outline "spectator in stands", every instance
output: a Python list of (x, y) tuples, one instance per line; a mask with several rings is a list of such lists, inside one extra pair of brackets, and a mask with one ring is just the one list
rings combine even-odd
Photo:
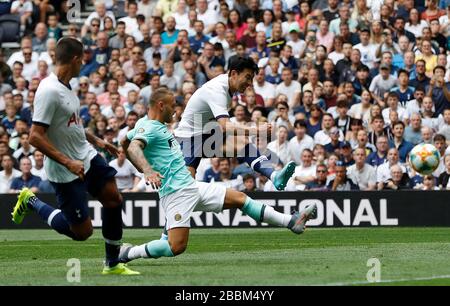
[(1, 156), (1, 166), (3, 170), (1, 171), (0, 172), (0, 193), (8, 193), (10, 189), (11, 184), (14, 179), (21, 176), (22, 174), (21, 172), (14, 168), (14, 160), (12, 156), (8, 154), (5, 154)]
[(259, 70), (255, 77), (253, 85), (256, 93), (260, 95), (264, 98), (265, 106), (268, 107), (272, 107), (274, 104), (275, 99), (276, 95), (276, 86), (273, 84), (265, 80), (265, 74), (264, 69), (259, 69)]
[(48, 37), (48, 29), (46, 24), (44, 23), (38, 23), (35, 28), (34, 32), (34, 36), (32, 40), (33, 48), (31, 49), (39, 54), (48, 50), (46, 45)]
[(118, 157), (110, 162), (109, 165), (115, 169), (116, 169), (117, 173), (115, 177), (118, 189), (122, 192), (128, 192), (135, 188), (139, 182), (141, 178), (140, 179), (139, 173), (136, 169), (126, 157), (124, 149), (121, 147), (119, 147), (118, 152)]
[(14, 152), (13, 156), (16, 160), (20, 161), (23, 157), (32, 157), (34, 150), (35, 152), (35, 148), (30, 145), (29, 140), (29, 133), (27, 132), (23, 132), (25, 133), (20, 134), (20, 141), (19, 139), (20, 144), (19, 148)]
[(203, 181), (207, 183), (211, 182), (211, 180), (217, 181), (220, 177), (220, 159), (217, 157), (215, 157), (210, 159), (211, 163), (211, 167), (209, 168), (205, 171)]
[[(324, 114), (322, 118), (322, 130), (318, 131), (314, 136), (314, 142), (317, 144), (325, 145), (331, 141), (330, 134), (331, 129), (334, 125), (334, 119), (332, 115), (330, 114)], [(339, 140), (342, 141), (344, 140), (344, 136), (341, 130), (339, 130)]]
[(450, 82), (446, 82), (444, 76), (445, 78), (446, 69), (442, 66), (436, 66), (433, 70), (433, 75), (430, 81), (430, 85), (426, 87), (426, 95), (431, 98), (434, 103), (436, 112), (441, 115), (445, 109), (450, 108), (449, 104), (450, 98)]
[(283, 125), (279, 125), (277, 129), (277, 139), (269, 143), (267, 146), (268, 149), (278, 155), (278, 156), (283, 164), (287, 164), (290, 160), (289, 143), (287, 139), (288, 139), (288, 129)]
[(368, 164), (376, 168), (381, 165), (387, 162), (387, 154), (389, 147), (388, 143), (388, 139), (386, 136), (382, 135), (377, 138), (376, 145), (376, 150), (368, 155), (366, 162), (368, 163)]
[(419, 144), (422, 140), (421, 132), (422, 124), (422, 120), (420, 114), (416, 113), (413, 113), (410, 117), (410, 125), (405, 128), (405, 131), (404, 136), (405, 140), (415, 145)]
[(295, 137), (292, 137), (289, 142), (289, 147), (290, 159), (295, 161), (297, 165), (301, 165), (301, 158), (303, 150), (306, 149), (313, 150), (314, 142), (312, 137), (306, 134), (307, 130), (307, 123), (303, 120), (295, 120), (294, 127)]
[(244, 189), (242, 191), (246, 193), (249, 192), (255, 192), (256, 190), (256, 180), (254, 176), (250, 174), (246, 174), (243, 178)]
[(26, 29), (31, 23), (31, 16), (33, 12), (33, 4), (31, 0), (14, 0), (16, 1), (12, 1), (10, 14), (18, 15), (20, 19), (20, 29), (22, 34), (24, 33)]
[(332, 191), (342, 191), (359, 190), (359, 187), (355, 184), (354, 184), (352, 180), (348, 178), (346, 173), (347, 171), (346, 166), (342, 164), (342, 163), (338, 161), (336, 165), (336, 175), (334, 179), (329, 182), (327, 188)]
[(39, 183), (41, 182), (41, 178), (35, 176), (31, 173), (32, 165), (31, 160), (27, 157), (23, 157), (20, 161), (20, 170), (22, 173), (22, 175), (16, 178), (15, 177), (11, 183), (9, 193), (19, 193), (22, 188), (26, 187), (32, 190), (32, 192), (38, 192)]
[(384, 184), (391, 178), (391, 170), (392, 166), (397, 165), (399, 165), (402, 169), (405, 174), (406, 172), (406, 168), (400, 163), (398, 150), (395, 148), (391, 148), (388, 150), (387, 161), (387, 162), (379, 166), (378, 167), (376, 171), (377, 173), (377, 188), (378, 190), (382, 190), (384, 188)]
[(340, 135), (339, 130), (337, 127), (332, 127), (329, 134), (330, 138), (330, 142), (325, 145), (324, 147), (328, 154), (329, 153), (333, 153), (340, 154), (341, 144), (342, 146), (343, 142), (338, 140)]
[(296, 167), (295, 171), (291, 179), (288, 183), (287, 190), (304, 190), (307, 183), (314, 181), (316, 171), (316, 167), (313, 163), (313, 152), (309, 149), (304, 149), (301, 155), (301, 161), (302, 161), (301, 165)]
[(398, 165), (393, 165), (390, 169), (391, 174), (391, 178), (388, 179), (383, 185), (383, 190), (397, 190), (410, 189), (409, 186), (409, 178), (407, 174), (403, 172), (402, 166)]
[(114, 28), (116, 23), (116, 22), (114, 14), (112, 11), (106, 9), (106, 6), (104, 1), (96, 1), (95, 4), (95, 11), (91, 13), (85, 21), (81, 31), (81, 36), (85, 36), (86, 32), (87, 33), (92, 20), (93, 19), (95, 18), (100, 20), (100, 30), (104, 30), (104, 24), (106, 17), (110, 17), (113, 22)]
[(347, 173), (348, 177), (358, 186), (360, 190), (376, 190), (376, 173), (374, 168), (370, 165), (366, 163), (366, 150), (362, 148), (356, 148), (353, 152), (353, 159), (355, 160), (355, 164), (347, 168)]
[(394, 147), (398, 150), (399, 154), (400, 161), (403, 163), (407, 162), (406, 161), (407, 156), (414, 146), (413, 144), (409, 142), (404, 139), (404, 132), (405, 126), (403, 122), (399, 121), (393, 124), (393, 131), (394, 139), (389, 142), (389, 146), (394, 149)]
[(305, 185), (305, 190), (316, 191), (324, 191), (328, 190), (326, 185), (327, 181), (327, 177), (328, 171), (327, 166), (323, 164), (320, 164), (316, 166), (316, 173), (315, 178), (313, 181), (309, 182)]

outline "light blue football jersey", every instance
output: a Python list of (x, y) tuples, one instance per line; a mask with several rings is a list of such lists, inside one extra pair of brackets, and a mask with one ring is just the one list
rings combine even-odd
[(184, 158), (179, 144), (174, 137), (165, 124), (155, 120), (149, 120), (146, 116), (137, 121), (134, 129), (126, 133), (129, 140), (142, 140), (146, 145), (143, 151), (146, 159), (154, 170), (164, 176), (158, 196), (162, 197), (175, 192), (194, 183), (195, 182), (185, 164)]

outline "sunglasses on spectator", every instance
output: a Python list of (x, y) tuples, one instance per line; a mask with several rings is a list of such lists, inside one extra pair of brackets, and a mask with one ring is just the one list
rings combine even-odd
[(316, 170), (317, 173), (324, 173), (327, 171), (325, 170)]
[(101, 25), (99, 24), (91, 24), (92, 27), (98, 27)]
[(285, 110), (288, 108), (284, 107), (279, 107), (276, 109), (281, 110)]
[(190, 55), (190, 53), (188, 52), (182, 52), (181, 55)]
[(86, 85), (87, 87), (88, 83), (80, 83), (80, 86), (85, 86)]
[(137, 55), (135, 54), (139, 55), (142, 55), (142, 52), (132, 52), (132, 54)]
[(28, 53), (23, 53), (23, 55), (28, 56), (33, 54), (31, 53), (26, 52)]

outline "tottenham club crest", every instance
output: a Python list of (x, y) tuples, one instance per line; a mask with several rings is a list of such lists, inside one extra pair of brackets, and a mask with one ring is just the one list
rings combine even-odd
[(181, 220), (181, 216), (178, 212), (177, 215), (176, 213), (174, 217), (175, 221), (180, 221)]

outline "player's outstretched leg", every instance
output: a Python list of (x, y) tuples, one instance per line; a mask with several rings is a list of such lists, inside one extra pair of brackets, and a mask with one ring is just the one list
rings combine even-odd
[(245, 162), (255, 171), (265, 176), (271, 180), (277, 190), (284, 190), (286, 186), (288, 181), (291, 177), (295, 171), (296, 166), (295, 162), (290, 162), (283, 167), (283, 169), (277, 171), (273, 169), (273, 167), (271, 163), (266, 156), (261, 154), (257, 148), (251, 143), (247, 143), (241, 152), (238, 157), (238, 161), (241, 163)]
[(231, 189), (227, 189), (224, 202), (224, 209), (235, 208), (239, 208), (246, 214), (255, 220), (260, 222), (264, 222), (269, 224), (288, 228), (293, 232), (297, 234), (302, 234), (305, 229), (305, 225), (308, 220), (315, 218), (317, 209), (315, 204), (311, 205), (299, 212), (294, 211), (291, 215), (281, 213), (276, 211), (273, 207), (266, 205), (251, 198), (243, 193)]
[(151, 241), (148, 243), (136, 246), (129, 244), (123, 244), (121, 247), (119, 256), (121, 263), (126, 263), (139, 258), (152, 258), (156, 259), (162, 257), (174, 257), (184, 252), (187, 246), (189, 232), (189, 228), (185, 227), (180, 228), (173, 228), (168, 231), (168, 240), (160, 239)]
[(71, 231), (70, 226), (61, 210), (53, 208), (53, 207), (43, 202), (35, 196), (35, 195), (31, 190), (27, 188), (23, 188), (18, 196), (18, 200), (16, 204), (12, 213), (12, 220), (17, 224), (21, 224), (25, 216), (33, 211), (34, 211), (52, 228), (59, 233), (67, 236), (75, 240), (81, 240), (83, 239), (78, 239), (76, 235)]

